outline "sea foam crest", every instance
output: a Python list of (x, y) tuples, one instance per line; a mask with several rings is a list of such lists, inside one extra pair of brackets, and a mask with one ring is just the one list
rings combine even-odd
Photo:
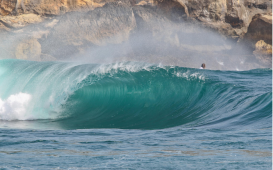
[(116, 62), (118, 63), (110, 64), (103, 64), (98, 67), (96, 68), (98, 69), (94, 69), (93, 73), (100, 73), (102, 74), (114, 72), (114, 73), (120, 70), (122, 71), (133, 72), (137, 72), (141, 70), (145, 70), (149, 71), (151, 70), (151, 66), (155, 66), (152, 64), (145, 63), (127, 62)]
[(177, 72), (175, 75), (178, 77), (183, 77), (187, 79), (188, 80), (193, 79), (197, 79), (203, 81), (205, 81), (205, 76), (202, 74), (197, 72), (193, 73), (192, 73), (188, 71), (186, 72)]
[(31, 100), (31, 95), (30, 95), (26, 93), (20, 93), (13, 95), (9, 96), (6, 100), (2, 100), (0, 97), (0, 119), (3, 120), (25, 120), (32, 119), (30, 114), (28, 114), (27, 109), (28, 106)]

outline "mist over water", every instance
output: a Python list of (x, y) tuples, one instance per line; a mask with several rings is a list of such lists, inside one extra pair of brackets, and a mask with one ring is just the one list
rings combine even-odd
[[(230, 90), (230, 82), (225, 79), (236, 73), (232, 72), (226, 77), (226, 73), (195, 70), (205, 63), (208, 70), (227, 70), (238, 71), (249, 70), (263, 67), (258, 63), (249, 50), (240, 45), (234, 40), (227, 38), (212, 30), (204, 27), (199, 23), (182, 19), (178, 21), (171, 20), (161, 11), (147, 8), (145, 12), (141, 6), (133, 9), (118, 5), (114, 7), (107, 5), (103, 8), (99, 8), (88, 12), (72, 12), (59, 16), (49, 17), (41, 23), (35, 24), (20, 28), (15, 28), (1, 32), (0, 53), (1, 60), (0, 77), (0, 120), (53, 120), (79, 118), (74, 123), (83, 125), (72, 128), (134, 128), (147, 129), (172, 127), (190, 123), (186, 121), (182, 123), (186, 118), (185, 114), (198, 116), (223, 109), (233, 113), (230, 107), (236, 110), (236, 102), (227, 103), (220, 108), (211, 107), (204, 111), (195, 111), (204, 104), (216, 105), (220, 97), (207, 95), (216, 93), (210, 87), (218, 88), (217, 73), (221, 77), (219, 81), (227, 86), (221, 87), (218, 95), (223, 95)], [(146, 122), (142, 125), (128, 121), (136, 117), (140, 123), (147, 117), (141, 117), (148, 114), (151, 119), (154, 115), (149, 112), (166, 114), (167, 118), (171, 114), (179, 122), (170, 124), (167, 119), (163, 116), (164, 121), (159, 124), (150, 125)], [(187, 111), (182, 111), (187, 105), (179, 105), (189, 101), (195, 103), (194, 107)], [(120, 121), (113, 124), (108, 121), (109, 113)], [(90, 116), (89, 120), (94, 122), (83, 123), (85, 113)], [(223, 97), (222, 102), (232, 100), (237, 94), (233, 96)], [(246, 95), (237, 102), (247, 101), (250, 96)], [(270, 95), (268, 91), (260, 94), (266, 98)], [(204, 103), (199, 97), (204, 98), (212, 103)], [(48, 61), (52, 62), (32, 62), (23, 60)], [(124, 103), (116, 103), (112, 100), (127, 101)], [(211, 124), (209, 120), (198, 125)], [(262, 70), (263, 74), (268, 74), (269, 70)], [(268, 104), (260, 108), (268, 110)], [(244, 73), (238, 73), (237, 78), (244, 75)], [(165, 94), (164, 89), (171, 90)], [(132, 113), (128, 118), (126, 113)], [(240, 84), (239, 80), (233, 85)], [(169, 99), (172, 103), (166, 104)], [(95, 103), (89, 101), (101, 101)], [(16, 58), (22, 60), (11, 60)], [(126, 123), (121, 123), (124, 119)], [(248, 74), (252, 75), (251, 70)], [(101, 117), (96, 115), (105, 115)], [(132, 85), (136, 82), (136, 86)]]
[[(146, 116), (142, 117), (137, 114), (146, 115), (150, 112), (159, 113), (167, 112), (175, 117), (180, 117), (184, 121), (186, 117), (181, 111), (187, 106), (171, 104), (164, 104), (168, 99), (167, 95), (173, 103), (183, 103), (190, 99), (185, 96), (194, 96), (196, 106), (206, 104), (197, 98), (210, 93), (209, 86), (216, 86), (213, 74), (218, 74), (218, 72), (209, 73), (189, 68), (199, 68), (202, 63), (206, 63), (206, 70), (229, 70), (242, 71), (261, 67), (255, 59), (251, 58), (249, 51), (235, 41), (224, 37), (217, 33), (204, 28), (198, 23), (183, 21), (176, 22), (166, 19), (163, 13), (158, 10), (158, 17), (151, 17), (145, 21), (138, 10), (129, 10), (118, 7), (120, 11), (115, 13), (107, 12), (107, 8), (91, 12), (72, 12), (61, 16), (48, 19), (43, 22), (22, 28), (14, 29), (9, 32), (2, 32), (3, 39), (0, 43), (5, 50), (1, 50), (2, 66), (0, 73), (1, 79), (0, 103), (1, 107), (0, 114), (1, 120), (40, 120), (45, 119), (54, 120), (75, 117), (79, 119), (71, 124), (83, 124), (72, 128), (112, 127), (117, 128), (163, 128), (176, 126), (184, 124), (177, 119), (179, 123), (169, 124), (165, 122), (153, 125), (146, 123), (142, 125), (128, 121), (135, 117), (141, 121), (145, 120)], [(115, 111), (121, 115), (130, 113), (135, 116), (124, 118), (117, 116), (118, 121), (126, 120), (127, 123), (115, 123), (111, 125), (108, 120), (109, 114), (115, 117)], [(5, 60), (14, 58), (36, 60), (55, 60), (51, 62), (35, 62), (15, 60)], [(88, 120), (93, 122), (82, 123), (85, 114), (96, 115)], [(214, 105), (219, 98), (211, 96), (205, 99)], [(116, 21), (116, 25), (109, 21), (106, 17), (119, 18), (123, 23)], [(109, 102), (114, 99), (120, 101), (128, 101), (128, 103), (121, 103)], [(189, 115), (202, 112), (184, 111)], [(143, 88), (133, 86), (134, 82), (138, 82)], [(144, 95), (146, 93), (153, 93), (143, 98), (137, 95)], [(208, 114), (213, 107), (203, 112)], [(165, 88), (171, 91), (163, 94)], [(90, 103), (90, 101), (100, 101), (101, 103)], [(162, 105), (155, 112), (156, 105)], [(106, 117), (95, 118), (102, 114)], [(148, 75), (145, 81), (140, 79)], [(15, 81), (13, 76), (21, 78)], [(205, 121), (200, 124), (210, 124)], [(230, 90), (227, 86), (222, 89)], [(14, 49), (18, 51), (12, 55)], [(161, 117), (167, 121), (174, 121)], [(230, 107), (228, 103), (224, 108)], [(78, 111), (82, 114), (79, 118)], [(106, 12), (107, 16), (101, 16)], [(125, 94), (134, 96), (131, 98)], [(109, 107), (116, 105), (120, 107)], [(169, 81), (169, 76), (173, 77)], [(225, 79), (220, 81), (225, 83)], [(105, 96), (100, 98), (95, 96)], [(161, 96), (165, 96), (163, 101)], [(122, 114), (120, 108), (123, 108)], [(162, 91), (158, 90), (159, 86)], [(185, 124), (191, 123), (186, 121)], [(197, 80), (193, 80), (194, 76)], [(151, 84), (144, 83), (146, 81)]]
[[(50, 19), (46, 20), (41, 23), (28, 26), (21, 29), (15, 29), (8, 33), (4, 32), (0, 33), (3, 38), (1, 42), (2, 49), (0, 53), (1, 59), (14, 58), (36, 60), (39, 54), (38, 60), (54, 60), (74, 62), (93, 63), (108, 63), (132, 61), (152, 63), (156, 64), (171, 65), (194, 68), (199, 68), (202, 63), (206, 63), (207, 69), (218, 70), (247, 70), (263, 67), (253, 57), (252, 52), (240, 45), (234, 40), (226, 38), (215, 31), (203, 28), (200, 24), (186, 21), (174, 22), (168, 20), (158, 12), (161, 18), (151, 18), (147, 21), (143, 21), (134, 10), (134, 17), (131, 22), (134, 28), (126, 25), (109, 25), (107, 18), (103, 18), (86, 13), (80, 12), (74, 12)], [(125, 17), (127, 10), (123, 13), (112, 14), (116, 18), (120, 18)], [(26, 53), (20, 58), (20, 48), (32, 51)], [(106, 31), (114, 33), (102, 33), (106, 28), (107, 24), (112, 27)], [(19, 44), (25, 40), (34, 40), (21, 45)], [(100, 25), (94, 26), (95, 21), (103, 23)], [(15, 55), (11, 54), (15, 50)], [(118, 27), (125, 27), (124, 29)], [(72, 23), (78, 21), (78, 23)]]
[[(87, 64), (56, 62), (39, 62), (5, 59), (0, 62), (1, 71), (0, 94), (1, 98), (0, 103), (0, 119), (9, 121), (28, 120), (47, 120), (50, 129), (54, 127), (67, 129), (98, 128), (153, 129), (159, 129), (178, 126), (195, 127), (207, 125), (228, 127), (232, 124), (233, 128), (242, 124), (262, 126), (269, 126), (266, 119), (271, 116), (272, 92), (271, 69), (263, 69), (241, 72), (203, 70), (172, 66), (149, 64), (142, 62), (122, 62), (111, 64)], [(254, 116), (256, 122), (251, 121)], [(255, 83), (259, 80), (259, 84)]]
[[(147, 7), (125, 7), (117, 1), (92, 11), (72, 12), (59, 16), (47, 16), (44, 22), (0, 32), (0, 155), (0, 169), (153, 169), (272, 169), (272, 69), (266, 68), (257, 61), (252, 53), (234, 40), (227, 38), (192, 21), (170, 20), (162, 11)], [(206, 69), (199, 69), (202, 63), (206, 63)]]

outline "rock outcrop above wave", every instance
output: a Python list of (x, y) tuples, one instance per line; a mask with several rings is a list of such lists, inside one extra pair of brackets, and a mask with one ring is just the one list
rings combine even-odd
[[(272, 57), (272, 14), (271, 1), (265, 0), (246, 0), (242, 1), (228, 0), (130, 0), (46, 0), (42, 1), (30, 0), (0, 0), (0, 14), (1, 58), (10, 57), (14, 58), (35, 60), (39, 61), (71, 58), (78, 54), (84, 55), (88, 52), (95, 56), (94, 50), (101, 55), (115, 55), (119, 59), (126, 57), (152, 62), (159, 61), (168, 64), (174, 64), (182, 66), (197, 67), (193, 64), (196, 60), (209, 62), (214, 65), (214, 69), (224, 69), (232, 65), (240, 55), (242, 65), (248, 63), (248, 68), (261, 67), (271, 67)], [(218, 32), (218, 36), (210, 32)], [(242, 50), (240, 46), (244, 47), (248, 50)]]

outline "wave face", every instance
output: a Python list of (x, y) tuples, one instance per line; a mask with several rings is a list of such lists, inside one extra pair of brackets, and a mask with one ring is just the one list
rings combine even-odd
[(89, 64), (50, 62), (38, 62), (15, 60), (8, 60), (0, 60), (0, 120), (5, 121), (28, 120), (37, 121), (42, 120), (50, 123), (56, 123), (65, 128), (71, 129), (90, 128), (113, 128), (158, 129), (178, 126), (182, 125), (188, 127), (210, 125), (227, 127), (248, 126), (271, 127), (272, 109), (272, 69), (260, 69), (240, 72), (203, 70), (170, 66), (163, 66), (132, 62), (109, 64)]

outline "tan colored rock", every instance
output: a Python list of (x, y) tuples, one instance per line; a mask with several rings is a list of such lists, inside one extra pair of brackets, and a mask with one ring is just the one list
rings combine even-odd
[(272, 66), (270, 66), (272, 62), (272, 45), (266, 43), (262, 40), (258, 41), (255, 45), (255, 51), (253, 53), (256, 57), (262, 64), (267, 65), (270, 67)]
[[(272, 11), (271, 2), (264, 0), (246, 0), (242, 1), (234, 0), (172, 0), (173, 2), (166, 0), (153, 0), (158, 2), (158, 4), (164, 4), (165, 8), (167, 6), (166, 3), (169, 4), (176, 2), (180, 3), (183, 7), (185, 12), (190, 18), (195, 19), (201, 22), (208, 27), (218, 30), (222, 30), (221, 33), (227, 35), (227, 36), (236, 38), (243, 37), (246, 32), (249, 25), (252, 20), (253, 16), (260, 13), (267, 13)], [(175, 7), (168, 6), (169, 11), (173, 13)], [(228, 23), (230, 27), (225, 26)]]
[(267, 13), (265, 14), (258, 14), (254, 16), (249, 26), (246, 35), (245, 33), (244, 41), (254, 48), (257, 46), (255, 45), (258, 41), (263, 40), (265, 43), (273, 45), (272, 44), (272, 13)]
[(261, 53), (261, 54), (270, 55), (272, 54), (272, 45), (266, 43), (262, 40), (258, 41), (255, 45), (255, 51)]
[(24, 15), (14, 16), (0, 16), (0, 20), (9, 27), (16, 28), (21, 28), (26, 26), (30, 24), (38, 23), (43, 21), (43, 19), (40, 15), (32, 14), (22, 14)]
[(41, 44), (36, 40), (38, 39), (30, 39), (22, 42), (16, 47), (15, 55), (17, 59), (30, 60), (35, 61), (39, 61), (42, 59), (40, 58), (41, 52)]
[(52, 28), (60, 21), (56, 19), (52, 19), (54, 20), (50, 22), (45, 24), (45, 27), (50, 28)]
[(143, 1), (145, 0), (139, 2), (135, 5), (141, 5), (139, 6), (148, 5), (148, 1)]
[(268, 13), (266, 14), (262, 14), (260, 15), (260, 19), (264, 21), (265, 22), (270, 23), (268, 24), (272, 24), (272, 13)]
[(63, 14), (70, 11), (86, 9), (92, 10), (98, 7), (102, 7), (105, 3), (106, 2), (111, 2), (114, 0), (45, 0), (41, 1), (33, 0), (0, 0), (0, 14), (4, 16), (9, 15), (14, 13), (18, 14), (29, 13), (33, 13), (41, 15), (58, 15)]
[[(193, 28), (192, 30), (186, 30), (186, 26), (176, 26), (182, 24), (188, 25), (192, 23), (197, 23), (211, 30), (215, 30), (226, 37), (231, 38), (239, 42), (245, 42), (252, 51), (249, 51), (254, 59), (256, 57), (251, 54), (255, 48), (255, 56), (259, 53), (266, 54), (260, 50), (255, 45), (258, 41), (262, 40), (267, 44), (272, 44), (272, 13), (271, 1), (265, 0), (0, 0), (0, 32), (7, 34), (7, 38), (11, 36), (14, 41), (4, 47), (3, 45), (1, 51), (7, 47), (17, 49), (16, 58), (25, 58), (29, 54), (31, 60), (38, 60), (36, 56), (46, 60), (54, 58), (64, 58), (72, 54), (79, 53), (93, 47), (110, 45), (133, 41), (131, 38), (138, 33), (144, 33), (147, 39), (151, 39), (155, 42), (160, 42), (165, 45), (158, 43), (157, 47), (148, 47), (144, 50), (153, 52), (157, 50), (159, 55), (161, 55), (160, 48), (171, 48), (175, 47), (184, 52), (198, 51), (201, 53), (205, 51), (209, 52), (214, 51), (220, 53), (224, 50), (233, 50), (231, 46), (215, 42), (216, 46), (204, 43), (206, 39), (198, 38), (204, 36)], [(194, 36), (200, 43), (195, 41), (190, 43), (187, 37)], [(33, 49), (39, 49), (39, 41), (42, 54), (38, 55), (38, 51)], [(19, 41), (23, 41), (20, 45), (16, 46)], [(6, 44), (4, 40), (2, 36), (2, 44)], [(18, 36), (21, 39), (17, 41)], [(31, 41), (28, 37), (32, 37)]]
[[(244, 36), (251, 21), (253, 16), (259, 13), (264, 13), (272, 11), (271, 4), (268, 0), (246, 0), (242, 1), (236, 0), (126, 0), (133, 5), (147, 5), (156, 6), (165, 12), (167, 17), (176, 21), (181, 21), (181, 18), (185, 19), (184, 15), (202, 22), (208, 27), (215, 29), (228, 36), (236, 39)], [(0, 14), (4, 15), (11, 14), (33, 13), (46, 16), (59, 15), (72, 11), (92, 10), (99, 7), (103, 7), (106, 3), (115, 2), (122, 2), (118, 0), (45, 0), (41, 1), (33, 0), (0, 0)], [(12, 26), (7, 23), (7, 27)], [(228, 23), (230, 27), (226, 26)]]
[(65, 16), (61, 17), (57, 20), (50, 22), (46, 25), (47, 28), (51, 28), (49, 35), (41, 40), (42, 44), (43, 52), (57, 58), (62, 57), (66, 57), (75, 53), (81, 52), (87, 45), (92, 46), (103, 46), (111, 44), (119, 44), (129, 40), (129, 37), (132, 31), (135, 29), (136, 25), (135, 17), (133, 11), (130, 7), (130, 3), (126, 1), (121, 2), (114, 2), (106, 4), (103, 8), (97, 8), (93, 10), (86, 12), (78, 12), (66, 14)]
[(11, 14), (13, 10), (14, 10), (16, 6), (17, 0), (0, 0), (0, 15), (5, 16)]

